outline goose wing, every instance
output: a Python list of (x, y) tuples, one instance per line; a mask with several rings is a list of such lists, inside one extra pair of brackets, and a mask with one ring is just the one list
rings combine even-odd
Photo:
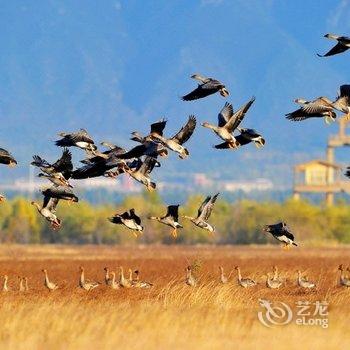
[(228, 121), (229, 121), (233, 114), (233, 107), (231, 103), (226, 102), (224, 106), (221, 110), (218, 115), (218, 126), (221, 127), (225, 126)]
[(337, 98), (334, 102), (333, 104), (334, 108), (339, 110), (341, 111), (345, 110), (350, 107), (350, 85), (341, 85), (339, 89), (338, 97)]
[(13, 163), (17, 164), (17, 162), (14, 158), (10, 152), (2, 148), (0, 148), (0, 162), (5, 162), (3, 163), (8, 164), (10, 162), (15, 162)]
[(215, 203), (219, 194), (218, 192), (217, 194), (216, 194), (210, 198), (210, 199), (204, 206), (201, 215), (202, 218), (204, 218), (204, 220), (208, 220), (211, 214)]
[(58, 172), (61, 172), (66, 179), (70, 177), (70, 175), (73, 170), (72, 155), (70, 151), (66, 148), (63, 151), (61, 158), (57, 160), (53, 165), (52, 163), (53, 168)]
[(46, 208), (47, 209), (51, 212), (54, 213), (56, 210), (57, 205), (59, 201), (59, 199), (58, 198), (54, 198), (48, 195), (45, 195), (43, 201), (43, 203), (42, 208)]
[(171, 205), (167, 207), (167, 210), (166, 217), (172, 217), (177, 223), (178, 219), (178, 213), (179, 205)]
[(130, 209), (129, 213), (129, 217), (133, 220), (134, 220), (137, 225), (141, 225), (141, 218), (137, 215), (136, 214), (134, 208)]
[(147, 155), (139, 168), (139, 171), (144, 174), (146, 175), (150, 174), (156, 165), (158, 163), (156, 159), (152, 157), (148, 157)]
[(335, 45), (335, 46), (330, 49), (327, 53), (323, 55), (317, 54), (320, 57), (326, 57), (338, 54), (343, 52), (349, 49), (350, 48), (346, 46), (339, 42)]
[(33, 158), (33, 162), (32, 160), (31, 165), (38, 167), (46, 168), (50, 168), (51, 166), (51, 164), (49, 163), (44, 159), (37, 155), (34, 155)]
[(191, 78), (196, 80), (200, 82), (201, 83), (205, 83), (209, 81), (211, 79), (209, 78), (208, 78), (200, 74), (193, 74), (191, 77)]
[(207, 80), (202, 84), (198, 85), (198, 87), (188, 94), (182, 97), (182, 100), (187, 101), (189, 101), (202, 98), (210, 95), (215, 93), (221, 89), (225, 87), (222, 83), (217, 80), (209, 78), (207, 78)]
[(171, 139), (175, 141), (179, 144), (181, 145), (188, 141), (189, 139), (192, 135), (195, 129), (196, 125), (196, 120), (195, 116), (191, 115), (190, 115), (188, 120), (186, 124), (182, 127), (178, 133), (174, 135)]
[(157, 134), (161, 136), (163, 135), (163, 131), (166, 125), (167, 121), (168, 120), (163, 119), (161, 120), (156, 122), (152, 124), (151, 125), (151, 129), (150, 133), (153, 134)]
[(246, 113), (254, 102), (255, 101), (255, 97), (252, 97), (252, 99), (244, 105), (238, 110), (234, 113), (228, 121), (225, 126), (226, 128), (229, 132), (233, 132), (240, 124), (244, 118)]

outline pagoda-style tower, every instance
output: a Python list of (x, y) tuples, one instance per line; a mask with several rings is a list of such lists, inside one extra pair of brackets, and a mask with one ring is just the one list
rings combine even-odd
[(325, 160), (312, 160), (306, 163), (296, 165), (294, 168), (294, 175), (293, 196), (295, 199), (299, 199), (301, 193), (324, 193), (326, 204), (329, 206), (333, 205), (334, 201), (334, 194), (342, 192), (350, 192), (350, 181), (342, 179), (342, 167), (335, 163), (335, 156), (334, 154), (335, 148), (342, 147), (350, 145), (350, 135), (346, 135), (346, 128), (349, 121), (342, 117), (339, 121), (339, 129), (338, 134), (330, 136), (328, 140)]

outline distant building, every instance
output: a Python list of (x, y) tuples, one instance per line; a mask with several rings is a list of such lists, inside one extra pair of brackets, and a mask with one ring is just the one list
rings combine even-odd
[(318, 159), (309, 161), (305, 163), (299, 164), (294, 167), (294, 173), (293, 196), (296, 200), (300, 198), (301, 193), (321, 193), (325, 194), (326, 205), (330, 206), (334, 204), (334, 194), (337, 193), (346, 192), (350, 193), (350, 181), (342, 178), (342, 167), (334, 162), (334, 149), (337, 147), (341, 147), (350, 145), (350, 136), (345, 133), (348, 121), (343, 117), (339, 122), (339, 131), (337, 135), (330, 136), (327, 146), (326, 155), (326, 160)]

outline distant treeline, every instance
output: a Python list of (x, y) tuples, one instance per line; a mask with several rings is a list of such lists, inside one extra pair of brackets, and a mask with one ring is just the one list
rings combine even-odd
[[(312, 204), (305, 201), (297, 201), (289, 200), (282, 203), (270, 202), (260, 202), (244, 200), (231, 203), (221, 199), (217, 201), (212, 215), (209, 221), (216, 227), (216, 233), (213, 237), (205, 231), (193, 226), (189, 221), (179, 218), (180, 222), (184, 225), (184, 229), (180, 229), (178, 238), (175, 242), (170, 234), (171, 228), (147, 219), (151, 215), (163, 215), (166, 211), (166, 204), (162, 202), (157, 193), (145, 193), (141, 195), (129, 196), (117, 205), (101, 205), (95, 206), (84, 201), (70, 205), (62, 202), (58, 207), (57, 214), (62, 220), (62, 228), (58, 231), (53, 231), (48, 224), (37, 212), (27, 199), (20, 197), (1, 203), (0, 208), (0, 242), (18, 243), (119, 244), (146, 243), (181, 244), (208, 243), (227, 244), (251, 244), (278, 243), (261, 231), (264, 225), (283, 220), (287, 222), (296, 237), (296, 242), (327, 242), (350, 243), (350, 206), (343, 202), (339, 202), (336, 206), (329, 208)], [(134, 207), (137, 213), (141, 216), (145, 230), (141, 237), (136, 239), (128, 229), (110, 223), (107, 218), (117, 212), (121, 212)], [(203, 196), (195, 195), (190, 197), (180, 208), (180, 215), (185, 215), (195, 216)]]

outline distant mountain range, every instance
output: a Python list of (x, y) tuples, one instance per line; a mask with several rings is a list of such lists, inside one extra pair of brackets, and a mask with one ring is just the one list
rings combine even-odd
[[(188, 145), (192, 157), (183, 161), (172, 155), (163, 162), (162, 175), (191, 172), (209, 172), (239, 180), (260, 177), (268, 178), (278, 185), (291, 184), (293, 163), (323, 156), (327, 136), (336, 130), (335, 126), (328, 127), (320, 120), (293, 123), (284, 119), (284, 114), (294, 109), (293, 99), (297, 97), (313, 98), (322, 95), (335, 96), (339, 85), (350, 81), (348, 72), (349, 53), (328, 59), (317, 58), (315, 53), (327, 50), (330, 43), (321, 37), (328, 31), (350, 30), (339, 27), (341, 20), (329, 16), (330, 8), (337, 8), (334, 4), (315, 6), (311, 3), (305, 3), (302, 10), (274, 1), (202, 1), (165, 3), (161, 6), (149, 3), (105, 1), (97, 7), (91, 3), (45, 2), (40, 4), (25, 5), (15, 2), (4, 5), (0, 16), (3, 28), (0, 61), (0, 112), (2, 123), (0, 134), (0, 146), (7, 148), (18, 158), (20, 165), (17, 170), (0, 169), (3, 180), (27, 175), (31, 155), (39, 154), (51, 160), (59, 156), (60, 152), (53, 144), (58, 131), (71, 131), (84, 126), (97, 141), (108, 140), (126, 147), (132, 146), (128, 135), (133, 131), (147, 132), (149, 123), (163, 117), (168, 119), (166, 134), (174, 134), (186, 120), (189, 114), (195, 114), (199, 122), (214, 121), (225, 100), (220, 95), (193, 102), (182, 102), (179, 97), (196, 86), (189, 76), (196, 72), (215, 77), (225, 82), (231, 93), (228, 99), (236, 109), (254, 95), (257, 100), (242, 125), (255, 128), (263, 134), (268, 142), (263, 150), (256, 150), (252, 144), (237, 151), (218, 151), (210, 147), (218, 141), (210, 131), (199, 126)], [(76, 162), (84, 156), (78, 151), (74, 153)], [(341, 13), (350, 13), (347, 7)]]

